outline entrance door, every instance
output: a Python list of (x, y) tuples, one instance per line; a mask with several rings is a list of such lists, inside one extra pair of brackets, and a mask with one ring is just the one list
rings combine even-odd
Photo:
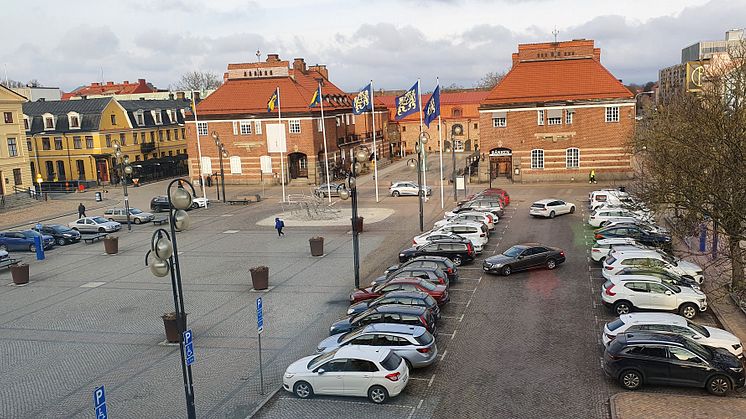
[(289, 163), (289, 170), (291, 179), (300, 178), (308, 178), (308, 171), (307, 158), (306, 154), (300, 153), (292, 153), (288, 155)]
[(100, 181), (104, 182), (108, 182), (109, 178), (107, 166), (107, 162), (104, 160), (97, 160), (96, 163), (96, 169), (99, 182)]
[(464, 150), (464, 144), (462, 140), (454, 140), (454, 150), (457, 152), (463, 152)]

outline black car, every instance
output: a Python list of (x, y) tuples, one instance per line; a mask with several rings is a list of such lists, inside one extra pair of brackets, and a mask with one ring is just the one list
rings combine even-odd
[(626, 267), (615, 274), (616, 276), (635, 275), (640, 275), (656, 277), (667, 283), (679, 286), (682, 286), (699, 289), (699, 285), (694, 278), (688, 275), (680, 275), (661, 269), (656, 269), (653, 267)]
[(663, 247), (670, 247), (672, 242), (672, 238), (668, 235), (647, 230), (637, 225), (620, 225), (600, 229), (596, 231), (594, 236), (596, 240), (612, 238), (621, 238), (626, 237), (631, 238), (641, 244), (650, 246)]
[(730, 390), (743, 387), (746, 379), (741, 361), (725, 349), (705, 346), (681, 335), (638, 332), (619, 335), (609, 345), (605, 351), (603, 359), (603, 368), (606, 374), (615, 379), (626, 389), (635, 390), (646, 384), (678, 385), (705, 388), (712, 394), (723, 396)]
[(49, 225), (42, 225), (41, 229), (33, 228), (35, 230), (40, 232), (44, 235), (52, 236), (54, 239), (56, 244), (60, 246), (79, 242), (81, 239), (81, 233), (78, 231), (62, 225), (54, 224)]
[(491, 273), (498, 273), (506, 276), (514, 272), (539, 267), (545, 267), (550, 270), (553, 269), (566, 260), (564, 250), (535, 243), (527, 243), (513, 246), (501, 254), (489, 257), (483, 262), (483, 271)]
[(405, 278), (403, 277), (420, 278), (425, 279), (434, 284), (450, 286), (448, 276), (438, 267), (405, 267), (398, 270), (377, 278), (371, 282), (371, 286), (375, 286), (394, 278)]
[(465, 243), (460, 240), (439, 240), (439, 241), (427, 243), (418, 247), (409, 248), (401, 251), (399, 255), (399, 261), (402, 263), (420, 256), (439, 256), (446, 257), (452, 261), (456, 266), (460, 266), (462, 263), (474, 261), (476, 253), (473, 246), (470, 241)]
[(415, 291), (406, 291), (402, 290), (389, 292), (375, 299), (362, 301), (351, 305), (347, 311), (347, 315), (356, 315), (363, 312), (369, 308), (390, 304), (399, 304), (426, 307), (436, 319), (440, 319), (440, 310), (436, 300), (426, 293)]
[[(151, 211), (155, 212), (168, 211), (169, 209), (169, 202), (167, 196), (156, 196), (151, 199), (150, 207)], [(186, 209), (188, 211), (194, 208), (197, 208), (198, 204), (194, 203)]]
[(330, 335), (348, 332), (359, 327), (374, 323), (392, 323), (412, 325), (425, 327), (430, 333), (435, 334), (437, 331), (436, 320), (429, 309), (421, 306), (393, 304), (387, 304), (370, 308), (360, 314), (341, 319), (334, 323), (330, 328)]
[(397, 265), (390, 266), (384, 273), (386, 276), (390, 273), (405, 267), (437, 267), (444, 271), (447, 275), (450, 283), (458, 281), (459, 277), (457, 266), (449, 259), (445, 257), (435, 256), (421, 256)]

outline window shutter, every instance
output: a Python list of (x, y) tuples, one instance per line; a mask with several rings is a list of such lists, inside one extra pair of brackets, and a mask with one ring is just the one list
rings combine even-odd
[(262, 128), (261, 121), (254, 121), (255, 127), (255, 134), (259, 135), (262, 134)]
[(212, 174), (212, 170), (211, 159), (210, 157), (202, 157), (201, 162), (202, 160), (202, 174)]
[(242, 174), (241, 159), (239, 156), (231, 156), (230, 159), (230, 166), (231, 174)]
[(239, 124), (238, 121), (233, 121), (232, 125), (233, 129), (233, 135), (238, 135)]

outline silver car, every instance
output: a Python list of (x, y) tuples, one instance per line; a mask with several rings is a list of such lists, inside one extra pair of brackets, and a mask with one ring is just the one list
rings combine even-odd
[(69, 227), (82, 233), (107, 233), (120, 230), (121, 224), (99, 216), (100, 217), (84, 217), (72, 222), (68, 224)]
[[(154, 219), (154, 215), (136, 208), (130, 208), (130, 219), (132, 223), (137, 224), (146, 223)], [(116, 221), (122, 223), (127, 223), (127, 213), (125, 208), (113, 208), (111, 209), (107, 209), (104, 213), (104, 217), (112, 221)]]
[(333, 335), (321, 342), (316, 351), (320, 353), (325, 353), (346, 345), (363, 345), (389, 349), (404, 359), (410, 368), (417, 368), (426, 367), (434, 363), (437, 358), (437, 349), (434, 336), (423, 327), (400, 324), (382, 323), (373, 323), (347, 333)]
[[(389, 189), (389, 193), (394, 197), (409, 195), (417, 196), (419, 193), (419, 186), (416, 182), (404, 181), (400, 181), (398, 182), (393, 182)], [(428, 186), (423, 186), (423, 193), (426, 195), (432, 195), (432, 188)]]

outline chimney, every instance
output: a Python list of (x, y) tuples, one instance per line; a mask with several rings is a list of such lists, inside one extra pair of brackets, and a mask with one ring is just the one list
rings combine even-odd
[(91, 87), (96, 87), (100, 86), (100, 83), (96, 82), (92, 82), (91, 85)]
[(140, 85), (144, 85), (142, 86), (146, 85), (146, 80), (144, 79), (138, 79), (138, 84)]
[(519, 61), (519, 53), (512, 53), (512, 66), (514, 67)]
[(298, 71), (304, 74), (306, 73), (306, 63), (305, 63), (303, 58), (295, 58), (293, 62), (293, 64), (292, 68), (296, 71)]
[(315, 71), (319, 73), (324, 79), (328, 81), (329, 80), (328, 71), (326, 65), (317, 64), (309, 67), (309, 71)]
[(107, 81), (106, 84), (108, 86), (112, 86), (114, 85), (113, 81)]
[(124, 81), (123, 82), (124, 85), (129, 85), (129, 81), (126, 80)]
[(174, 98), (174, 94), (171, 92), (170, 91), (168, 98), (169, 96), (169, 100), (173, 100)]
[(180, 91), (176, 93), (176, 95), (177, 99), (182, 100), (186, 99), (185, 98), (185, 92), (181, 91)]
[(266, 62), (269, 63), (273, 63), (278, 62), (280, 61), (279, 56), (279, 54), (268, 54), (267, 57)]
[(193, 94), (193, 98), (195, 103), (199, 102), (200, 100), (200, 92), (196, 91), (194, 91)]

